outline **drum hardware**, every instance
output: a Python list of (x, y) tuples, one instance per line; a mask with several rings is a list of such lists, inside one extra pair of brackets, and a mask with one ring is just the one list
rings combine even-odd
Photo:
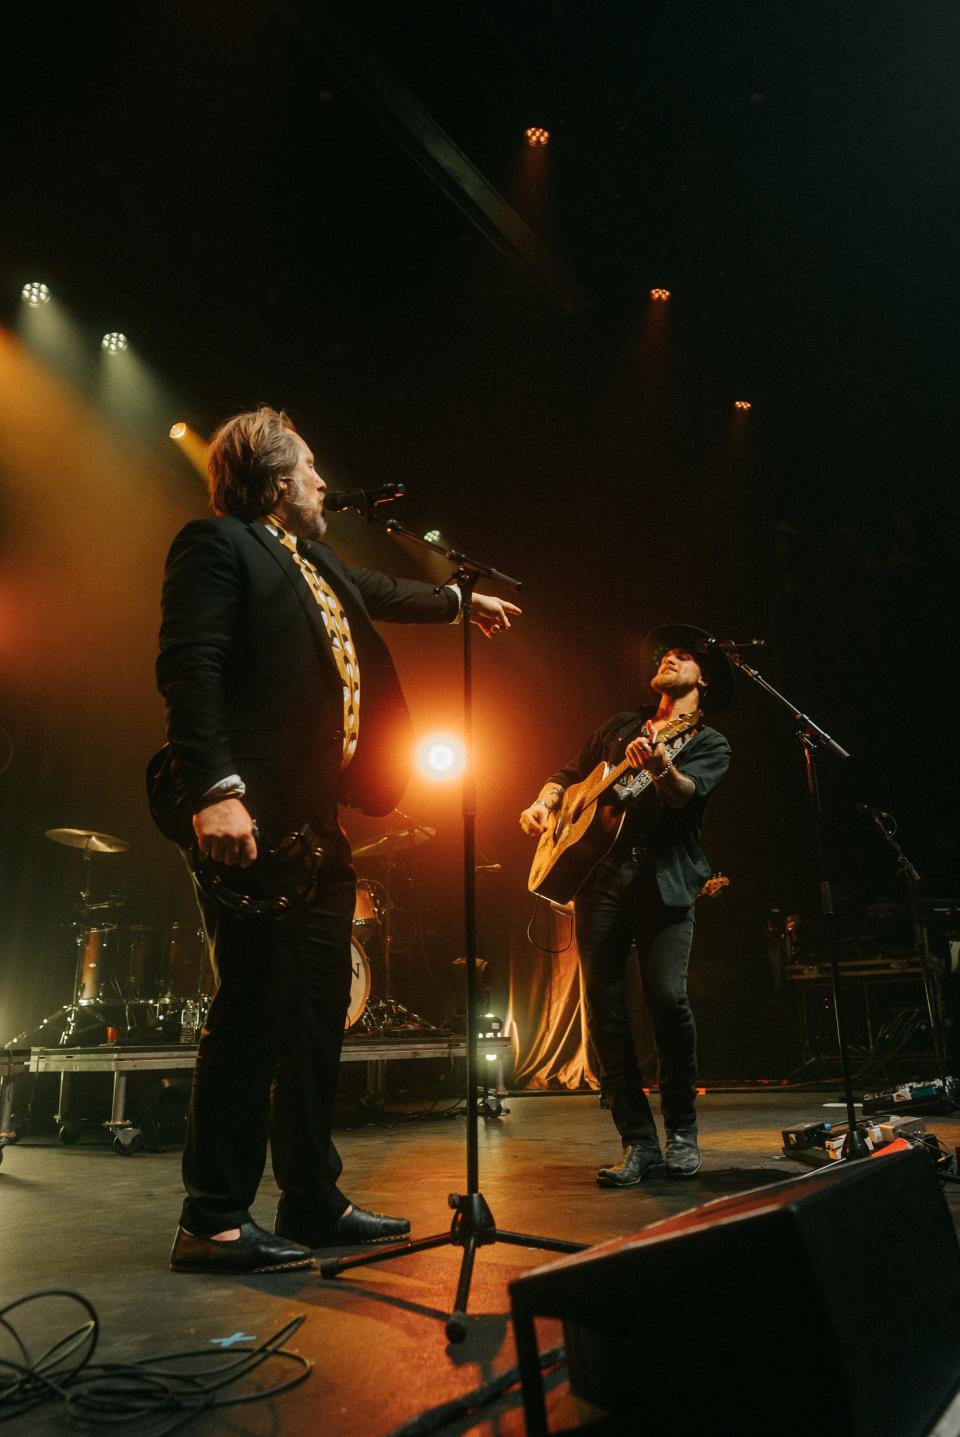
[(357, 849), (352, 857), (362, 862), (386, 861), (384, 882), (362, 878), (358, 880), (354, 925), (365, 934), (365, 941), (378, 936), (383, 959), (383, 992), (366, 1002), (357, 1014), (348, 1021), (348, 1031), (352, 1028), (371, 1035), (436, 1032), (441, 1031), (397, 1000), (393, 994), (393, 955), (401, 950), (397, 940), (397, 915), (404, 911), (393, 897), (396, 877), (403, 854), (433, 838), (437, 831), (429, 826), (411, 824), (408, 828), (391, 832)]
[(164, 948), (156, 1022), (166, 1042), (195, 1043), (206, 1017), (215, 987), (206, 934), (200, 925), (174, 922), (168, 926)]
[[(73, 990), (70, 1003), (64, 1006), (67, 1020), (60, 1038), (61, 1045), (76, 1045), (80, 1035), (92, 1031), (103, 1032), (106, 1039), (128, 1026), (127, 1015), (123, 1010), (126, 997), (120, 984), (115, 935), (118, 927), (109, 917), (124, 902), (119, 892), (104, 899), (93, 899), (92, 859), (124, 853), (130, 848), (127, 841), (114, 835), (84, 829), (55, 828), (45, 831), (45, 836), (53, 842), (81, 852), (81, 883), (77, 908), (80, 916), (74, 925), (76, 954)], [(95, 912), (98, 916), (93, 923), (89, 918)]]

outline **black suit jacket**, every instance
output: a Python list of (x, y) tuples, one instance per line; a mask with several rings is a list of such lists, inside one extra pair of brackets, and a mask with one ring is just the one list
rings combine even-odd
[(325, 543), (300, 546), (337, 594), (348, 617), (361, 671), (360, 738), (353, 761), (342, 776), (342, 687), (319, 608), (293, 558), (261, 523), (223, 517), (190, 522), (176, 537), (169, 553), (163, 587), (158, 683), (165, 700), (172, 770), (184, 807), (195, 808), (206, 791), (219, 780), (237, 772), (247, 785), (247, 806), (270, 837), (300, 826), (341, 799), (370, 813), (387, 813), (397, 802), (408, 777), (412, 734), (409, 717), (389, 652), (370, 620), (449, 623), (457, 613), (457, 597), (446, 588), (437, 596), (430, 585), (349, 566)]

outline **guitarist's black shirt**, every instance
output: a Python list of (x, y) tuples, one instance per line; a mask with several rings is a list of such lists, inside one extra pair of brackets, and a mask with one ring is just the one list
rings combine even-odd
[[(731, 752), (729, 743), (719, 731), (704, 725), (693, 734), (673, 757), (673, 765), (694, 782), (696, 793), (683, 808), (672, 808), (657, 797), (655, 784), (627, 803), (627, 817), (617, 841), (616, 851), (642, 846), (653, 850), (659, 890), (665, 904), (684, 908), (695, 900), (712, 870), (699, 843), (707, 798), (728, 769)], [(627, 743), (640, 732), (642, 724), (655, 713), (654, 707), (642, 710), (617, 712), (589, 737), (576, 758), (554, 773), (547, 779), (565, 788), (586, 778), (601, 760), (613, 768), (622, 761)]]

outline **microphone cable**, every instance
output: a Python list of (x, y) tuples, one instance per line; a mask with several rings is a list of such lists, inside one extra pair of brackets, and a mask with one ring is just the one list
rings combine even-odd
[[(0, 1308), (0, 1330), (11, 1338), (17, 1356), (0, 1356), (0, 1422), (19, 1417), (50, 1401), (59, 1401), (67, 1418), (82, 1430), (101, 1433), (105, 1426), (135, 1425), (136, 1437), (165, 1437), (206, 1411), (267, 1400), (293, 1389), (307, 1379), (314, 1365), (310, 1359), (283, 1346), (305, 1322), (304, 1314), (296, 1315), (256, 1347), (239, 1345), (230, 1353), (211, 1353), (208, 1348), (169, 1353), (129, 1363), (92, 1362), (101, 1334), (100, 1321), (92, 1302), (72, 1290), (46, 1289), (24, 1296)], [(11, 1317), (20, 1308), (50, 1299), (64, 1299), (79, 1306), (86, 1319), (34, 1357)], [(228, 1390), (273, 1358), (293, 1364), (296, 1370), (266, 1387), (239, 1393)], [(178, 1364), (193, 1360), (197, 1366), (178, 1370)]]

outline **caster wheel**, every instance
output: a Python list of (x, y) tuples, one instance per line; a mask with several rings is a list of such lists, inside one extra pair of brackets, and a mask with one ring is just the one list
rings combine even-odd
[(82, 1130), (81, 1124), (68, 1122), (61, 1125), (59, 1129), (59, 1138), (62, 1143), (68, 1145), (72, 1145), (78, 1143)]
[(114, 1137), (112, 1146), (115, 1153), (125, 1156), (131, 1155), (139, 1150), (142, 1146), (141, 1139), (139, 1134), (135, 1134), (127, 1138), (120, 1137), (119, 1135)]

